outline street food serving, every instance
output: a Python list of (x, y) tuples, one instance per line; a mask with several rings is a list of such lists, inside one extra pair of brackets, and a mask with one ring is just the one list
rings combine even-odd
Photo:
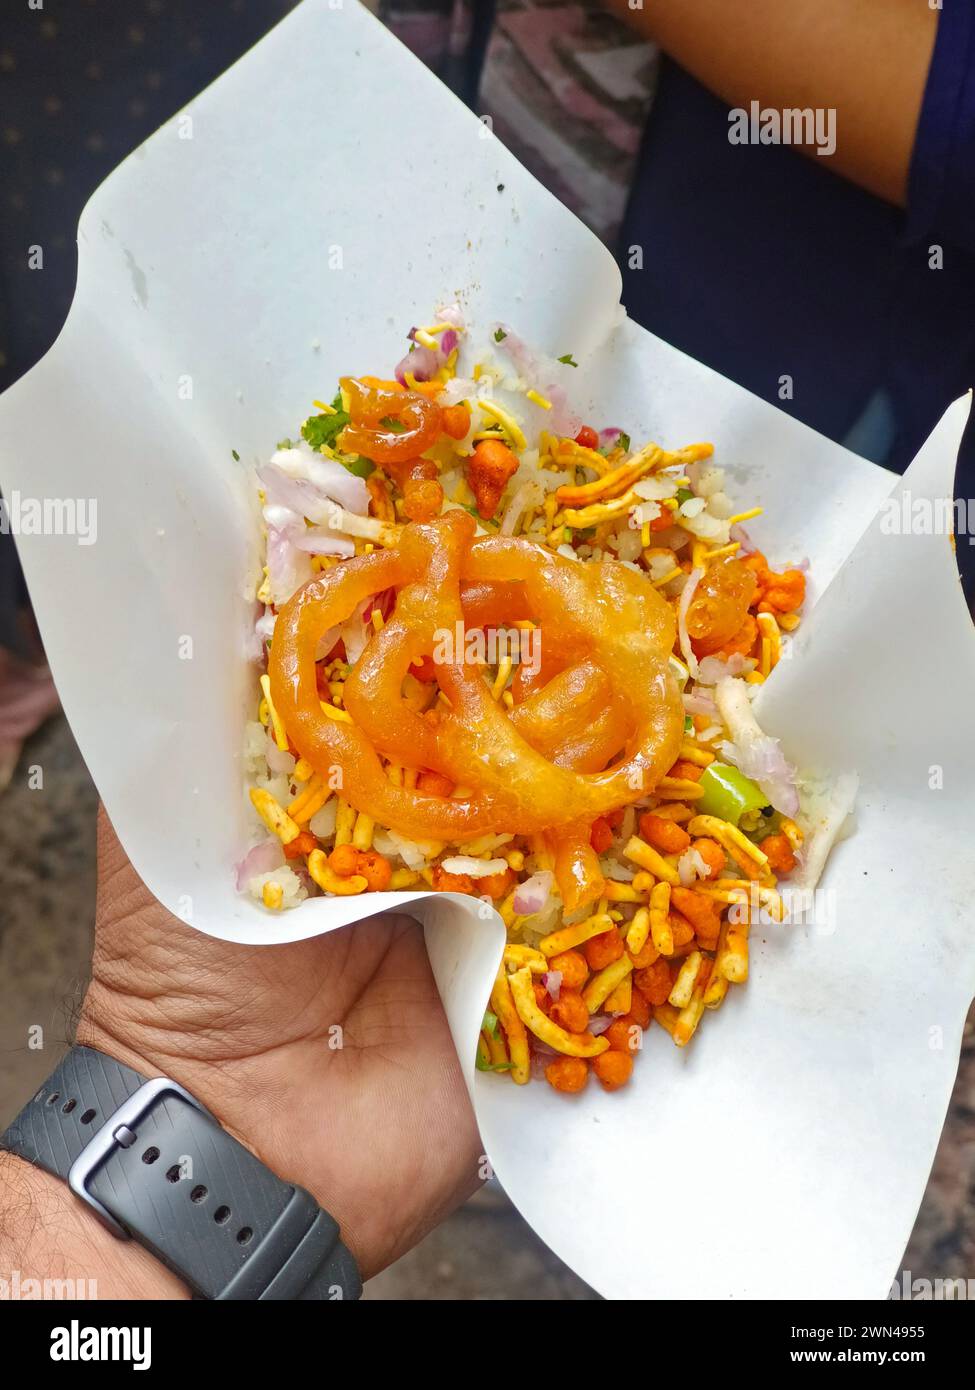
[(501, 324), (481, 352), (471, 354), (457, 305), (409, 334), (409, 350), (389, 378), (350, 375), (256, 471), (265, 546), (254, 650), (262, 669), (257, 717), (248, 727), (249, 796), (265, 833), (238, 864), (238, 886), (271, 913), (293, 908), (310, 896), (426, 889), (471, 895), (502, 916), (509, 939), (479, 1041), (478, 1066), (523, 1083), (540, 1074), (559, 1092), (578, 1092), (593, 1074), (607, 1091), (627, 1083), (645, 1030), (654, 1020), (684, 1047), (701, 1022), (748, 973), (749, 928), (756, 912), (782, 920), (782, 880), (812, 884), (843, 818), (828, 812), (803, 829), (795, 771), (757, 722), (750, 703), (800, 622), (806, 587), (804, 566), (772, 568), (745, 528), (762, 507), (736, 508), (709, 443), (634, 446), (621, 427), (600, 428), (571, 414), (564, 388), (546, 379), (576, 366), (571, 354), (546, 363)]

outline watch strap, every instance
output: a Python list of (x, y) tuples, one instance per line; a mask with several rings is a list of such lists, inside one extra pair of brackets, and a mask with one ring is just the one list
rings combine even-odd
[(306, 1190), (282, 1180), (234, 1138), (183, 1088), (166, 1078), (152, 1080), (93, 1049), (81, 1046), (70, 1049), (50, 1078), (0, 1137), (0, 1146), (67, 1181), (116, 1235), (135, 1238), (204, 1298), (231, 1300), (321, 1300), (359, 1297), (362, 1285), (354, 1260), (341, 1241), (338, 1226)]

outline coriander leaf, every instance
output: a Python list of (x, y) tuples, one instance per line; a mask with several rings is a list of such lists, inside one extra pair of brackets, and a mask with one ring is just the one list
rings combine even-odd
[(324, 444), (331, 447), (341, 431), (349, 421), (349, 414), (337, 407), (335, 414), (321, 414), (309, 417), (301, 427), (301, 434), (308, 444), (318, 452)]
[(694, 497), (694, 493), (689, 488), (681, 487), (676, 491), (676, 498), (679, 505), (690, 500)]
[(354, 455), (339, 455), (340, 461), (349, 472), (364, 479), (369, 477), (375, 469), (375, 464), (370, 460), (362, 456)]
[(240, 455), (235, 449), (231, 449), (231, 454), (235, 461), (240, 462)]
[(578, 363), (573, 358), (572, 353), (566, 353), (558, 358), (558, 362), (574, 367), (578, 367)]
[(499, 1021), (497, 1015), (489, 1010), (485, 1012), (482, 1024), (483, 1030), (487, 1032), (492, 1038), (498, 1038), (498, 1027)]
[(495, 330), (494, 337), (495, 341), (500, 343), (509, 335), (500, 327)]
[(621, 447), (624, 451), (629, 452), (631, 445), (631, 440), (629, 435), (625, 432), (621, 432), (618, 439), (618, 446)]

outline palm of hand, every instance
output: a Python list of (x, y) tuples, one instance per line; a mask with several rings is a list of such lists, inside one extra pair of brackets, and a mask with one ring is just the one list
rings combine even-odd
[(366, 1278), (402, 1253), (477, 1186), (479, 1145), (474, 1119), (418, 924), (403, 915), (384, 915), (304, 942), (252, 949), (196, 933), (160, 905), (140, 882), (104, 816), (99, 835), (99, 898), (92, 983), (84, 1004), (77, 1040), (100, 1048), (143, 1071), (168, 1074), (183, 1084), (275, 1172), (307, 1188), (337, 1218)]

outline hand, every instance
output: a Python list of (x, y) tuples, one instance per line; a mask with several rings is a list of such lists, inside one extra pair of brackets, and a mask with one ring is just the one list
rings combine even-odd
[(82, 1009), (77, 1038), (148, 1075), (167, 1074), (185, 1086), (243, 1143), (278, 1175), (307, 1188), (340, 1224), (344, 1238), (367, 1278), (406, 1251), (478, 1186), (479, 1137), (418, 924), (404, 915), (384, 915), (310, 940), (278, 946), (247, 947), (213, 939), (190, 928), (162, 907), (140, 882), (103, 812), (99, 823), (99, 883), (93, 975)]

